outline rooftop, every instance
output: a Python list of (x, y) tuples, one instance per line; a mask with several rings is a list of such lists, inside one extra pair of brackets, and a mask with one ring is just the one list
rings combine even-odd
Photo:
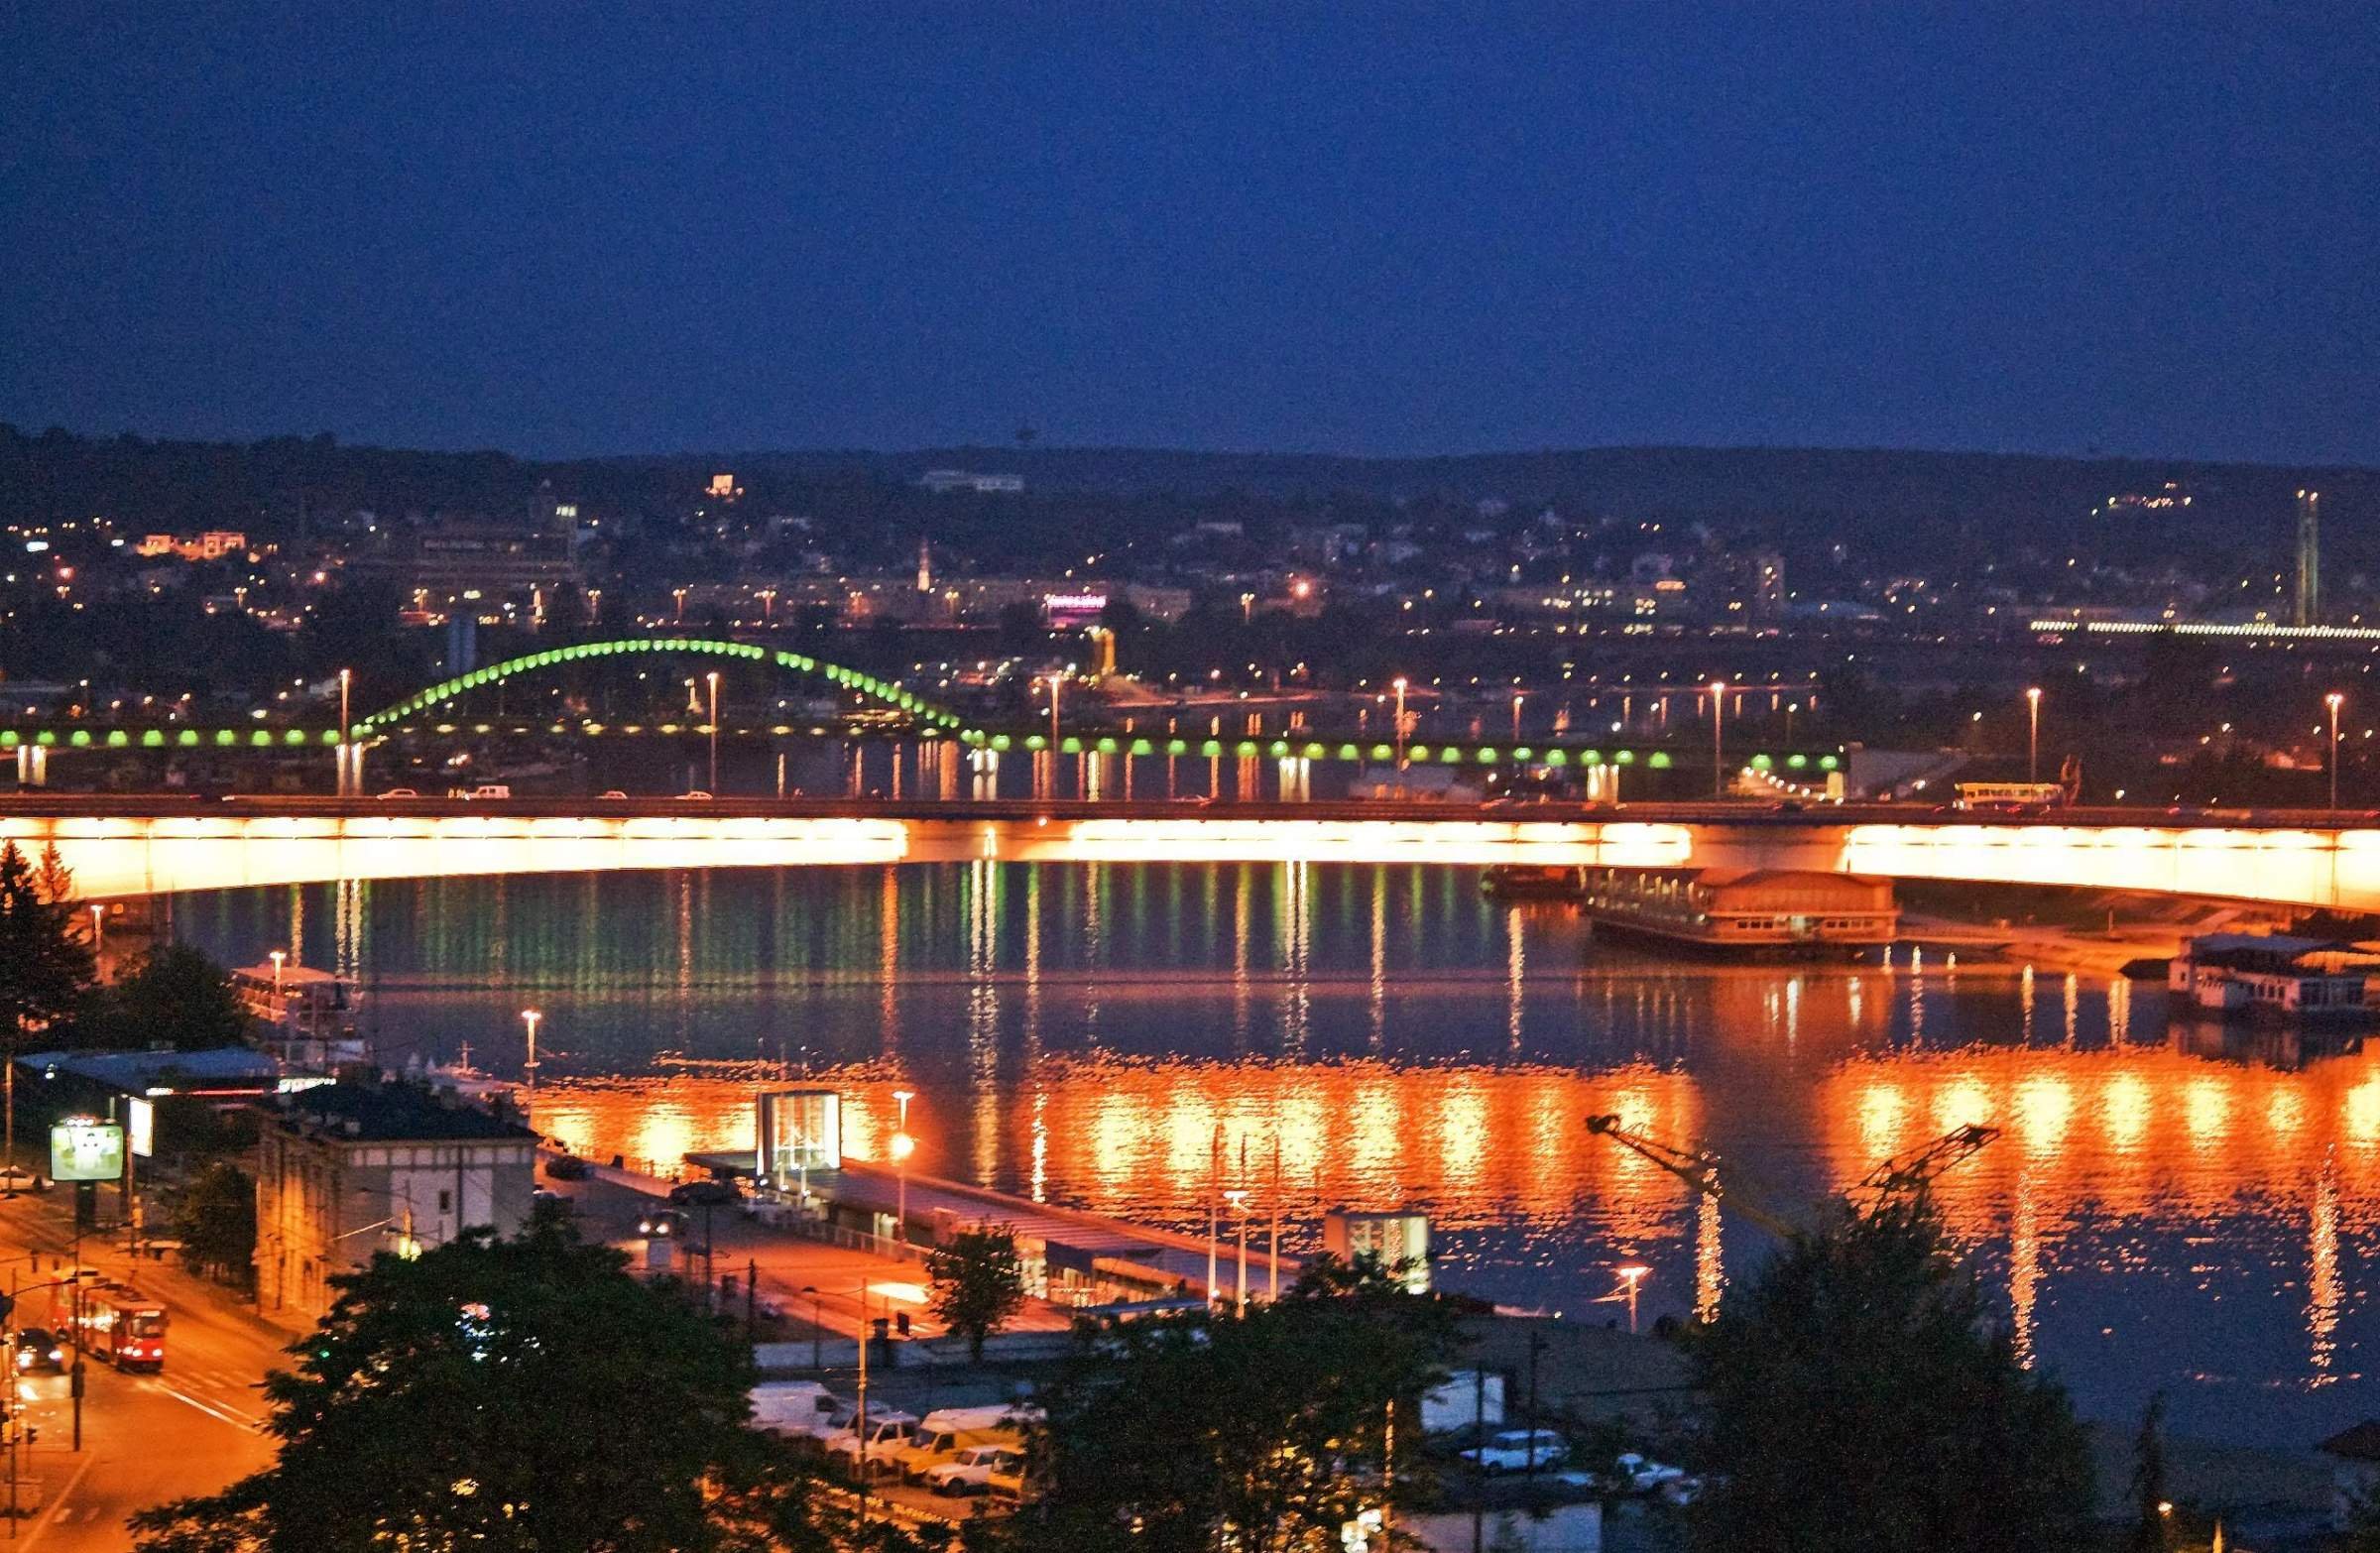
[(387, 1141), (456, 1140), (534, 1140), (537, 1135), (524, 1126), (475, 1107), (436, 1096), (418, 1087), (395, 1083), (373, 1086), (340, 1081), (278, 1097), (271, 1109), (282, 1128), (295, 1132), (320, 1131), (353, 1139)]
[(52, 1051), (25, 1054), (16, 1059), (21, 1067), (44, 1077), (64, 1073), (130, 1094), (178, 1093), (219, 1089), (259, 1092), (275, 1088), (282, 1070), (273, 1056), (243, 1045), (194, 1050)]

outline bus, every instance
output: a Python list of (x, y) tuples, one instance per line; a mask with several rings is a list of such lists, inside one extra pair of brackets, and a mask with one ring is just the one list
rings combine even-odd
[(93, 1359), (106, 1361), (119, 1370), (145, 1369), (162, 1372), (165, 1366), (168, 1313), (162, 1304), (119, 1282), (84, 1282), (77, 1299), (73, 1287), (61, 1287), (54, 1293), (54, 1328)]
[(2063, 806), (2068, 800), (2068, 790), (2061, 782), (2022, 781), (1961, 782), (1956, 784), (1957, 806), (1962, 809), (2007, 811)]

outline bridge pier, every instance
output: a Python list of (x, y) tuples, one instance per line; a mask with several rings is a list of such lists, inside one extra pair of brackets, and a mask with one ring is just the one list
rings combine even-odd
[[(969, 751), (968, 761), (971, 771), (971, 797), (977, 801), (989, 801), (999, 797), (999, 775), (1001, 756), (999, 751), (980, 747)], [(1035, 785), (1037, 796), (1041, 785), (1038, 756), (1036, 757)]]
[(49, 748), (32, 744), (20, 744), (17, 748), (17, 776), (20, 787), (38, 787), (47, 785)]
[(1310, 800), (1311, 760), (1300, 756), (1283, 756), (1278, 761), (1279, 799), (1284, 802), (1301, 802)]

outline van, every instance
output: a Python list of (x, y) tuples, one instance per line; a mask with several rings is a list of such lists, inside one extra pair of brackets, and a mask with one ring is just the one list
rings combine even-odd
[(1013, 1434), (1041, 1421), (1042, 1411), (1031, 1403), (1015, 1402), (997, 1404), (935, 1409), (924, 1415), (920, 1426), (921, 1432), (939, 1430), (982, 1430), (1003, 1429)]
[(750, 1391), (755, 1426), (774, 1433), (819, 1438), (844, 1426), (852, 1415), (852, 1404), (828, 1391), (825, 1386), (809, 1381), (763, 1382)]
[(830, 1458), (839, 1459), (856, 1471), (864, 1458), (869, 1474), (874, 1475), (892, 1470), (889, 1463), (890, 1452), (911, 1441), (920, 1421), (913, 1415), (894, 1412), (870, 1415), (864, 1437), (854, 1426), (840, 1429), (825, 1440), (823, 1449)]
[(888, 1464), (904, 1481), (920, 1481), (931, 1468), (952, 1460), (969, 1448), (989, 1445), (1013, 1450), (1021, 1447), (1021, 1437), (1012, 1428), (994, 1426), (979, 1428), (936, 1426), (929, 1422), (921, 1424), (912, 1440), (887, 1453)]

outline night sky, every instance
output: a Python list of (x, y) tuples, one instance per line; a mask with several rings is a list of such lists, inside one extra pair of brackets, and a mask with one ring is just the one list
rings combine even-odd
[(236, 438), (329, 429), (350, 440), (545, 454), (999, 442), (1027, 420), (1051, 443), (1408, 453), (1650, 442), (1880, 445), (2380, 462), (2380, 5), (2126, 5), (1527, 6), (792, 3), (678, 15), (678, 5), (15, 5), (0, 22), (0, 418), (30, 428)]

